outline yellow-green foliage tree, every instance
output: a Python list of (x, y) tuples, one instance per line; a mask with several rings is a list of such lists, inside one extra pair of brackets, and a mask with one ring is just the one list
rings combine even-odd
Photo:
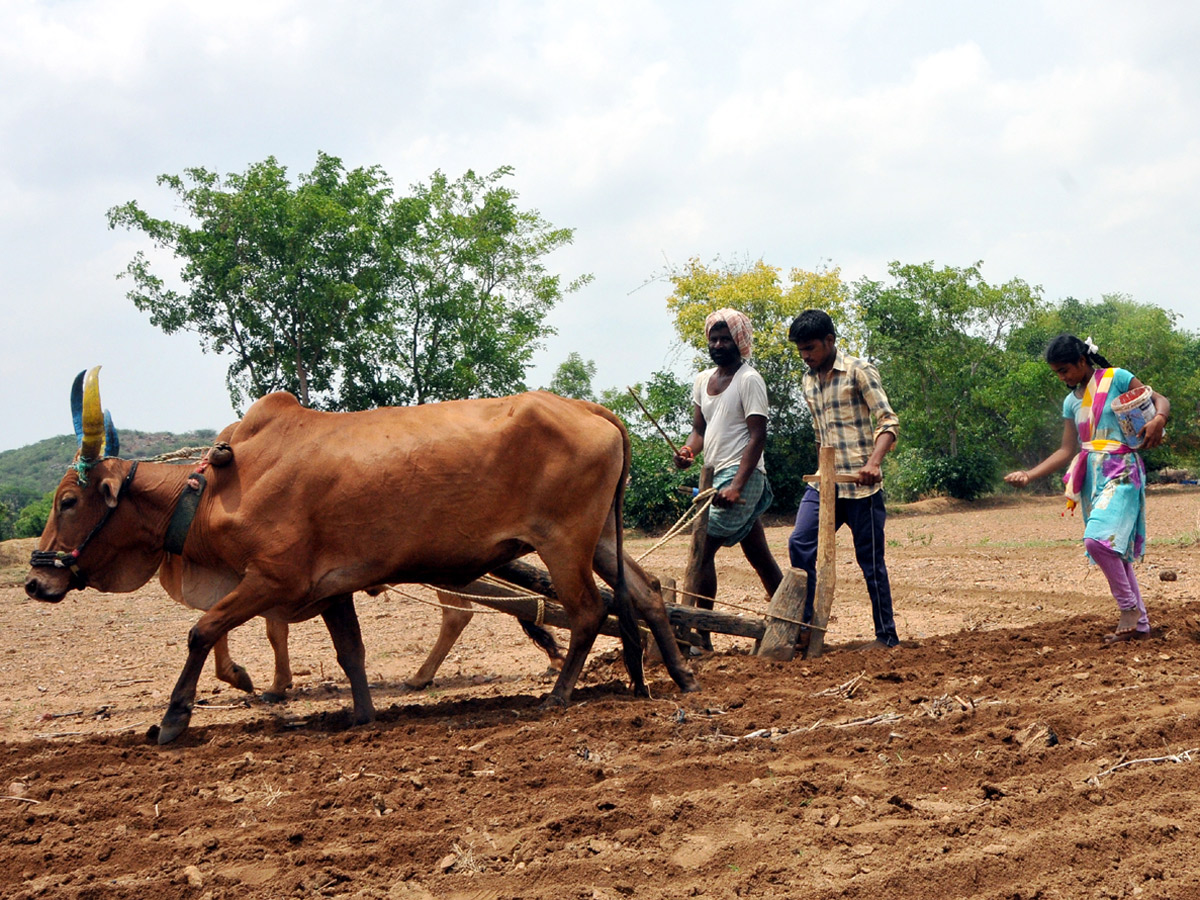
[(695, 361), (697, 371), (710, 366), (703, 326), (709, 313), (728, 306), (749, 316), (754, 330), (753, 366), (765, 377), (771, 408), (766, 456), (769, 475), (776, 494), (776, 510), (794, 509), (803, 488), (802, 476), (816, 468), (810, 417), (800, 389), (804, 366), (786, 334), (793, 319), (805, 309), (816, 308), (828, 311), (839, 331), (839, 345), (853, 354), (865, 343), (850, 291), (836, 267), (809, 271), (793, 268), (784, 282), (780, 269), (761, 260), (741, 265), (706, 264), (695, 258), (668, 275), (674, 290), (666, 301), (680, 339), (698, 352)]

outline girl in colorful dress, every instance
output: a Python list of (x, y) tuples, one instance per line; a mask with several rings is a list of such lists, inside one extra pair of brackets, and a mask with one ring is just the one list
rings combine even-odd
[(1145, 470), (1140, 454), (1129, 445), (1150, 450), (1163, 442), (1165, 425), (1170, 415), (1170, 401), (1161, 394), (1151, 391), (1155, 410), (1135, 435), (1124, 435), (1112, 406), (1121, 395), (1144, 387), (1138, 378), (1125, 369), (1112, 367), (1089, 338), (1086, 342), (1066, 333), (1054, 339), (1047, 348), (1046, 361), (1059, 379), (1071, 389), (1063, 404), (1064, 429), (1060, 448), (1029, 470), (1010, 472), (1004, 481), (1020, 487), (1069, 465), (1064, 481), (1069, 510), (1080, 504), (1085, 524), (1084, 545), (1088, 556), (1103, 571), (1121, 613), (1115, 631), (1103, 637), (1106, 644), (1147, 639), (1151, 625), (1131, 563), (1143, 555), (1145, 539)]

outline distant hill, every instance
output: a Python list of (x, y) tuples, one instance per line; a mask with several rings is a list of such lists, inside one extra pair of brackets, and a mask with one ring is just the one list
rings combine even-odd
[[(41, 497), (57, 485), (76, 452), (77, 442), (73, 435), (62, 435), (16, 449), (0, 452), (0, 500), (15, 510)], [(179, 434), (164, 432), (149, 433), (130, 430), (118, 429), (121, 457), (129, 459), (149, 458), (185, 447), (206, 446), (216, 438), (216, 430), (205, 429)]]

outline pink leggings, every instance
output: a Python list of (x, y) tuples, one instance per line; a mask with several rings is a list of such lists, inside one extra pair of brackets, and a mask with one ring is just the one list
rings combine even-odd
[(1121, 555), (1100, 542), (1090, 538), (1084, 538), (1084, 546), (1088, 553), (1107, 578), (1111, 592), (1121, 610), (1137, 609), (1140, 614), (1136, 627), (1138, 632), (1150, 632), (1150, 626), (1146, 608), (1142, 599), (1134, 571), (1130, 563)]

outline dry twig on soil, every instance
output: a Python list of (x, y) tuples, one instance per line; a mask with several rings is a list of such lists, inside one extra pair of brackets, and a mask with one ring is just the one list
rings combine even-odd
[(919, 704), (926, 714), (933, 718), (939, 718), (951, 712), (962, 711), (969, 711), (974, 708), (974, 701), (969, 702), (957, 695), (945, 694), (927, 703)]
[(859, 684), (866, 676), (865, 670), (843, 684), (828, 688), (813, 694), (814, 697), (831, 696), (836, 696), (840, 695), (848, 699), (852, 697)]
[(1121, 762), (1087, 779), (1085, 783), (1099, 785), (1099, 779), (1120, 769), (1143, 763), (1159, 763), (1164, 762), (1181, 763), (1194, 761), (1191, 755), (1200, 751), (1200, 747), (1187, 749), (1179, 753), (1160, 757), (1143, 758)]

